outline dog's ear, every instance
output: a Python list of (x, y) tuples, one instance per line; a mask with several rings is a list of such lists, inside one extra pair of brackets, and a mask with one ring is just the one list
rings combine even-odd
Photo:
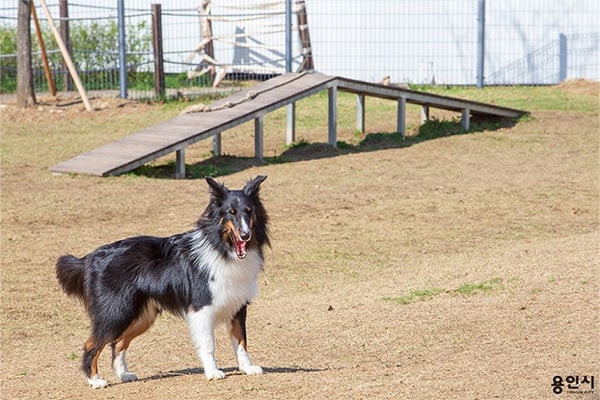
[(243, 191), (249, 196), (254, 196), (258, 194), (259, 188), (261, 183), (266, 179), (267, 179), (267, 176), (260, 176), (260, 175), (251, 180), (244, 186)]
[(210, 177), (206, 177), (205, 179), (208, 184), (209, 184), (212, 197), (220, 199), (222, 199), (226, 196), (229, 191), (228, 190), (224, 185), (217, 182), (212, 178)]

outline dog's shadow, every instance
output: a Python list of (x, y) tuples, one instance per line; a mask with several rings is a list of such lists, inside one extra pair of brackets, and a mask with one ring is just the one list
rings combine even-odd
[[(187, 369), (176, 370), (164, 372), (143, 378), (138, 379), (138, 382), (147, 382), (166, 379), (188, 375), (203, 375), (205, 371), (201, 368), (185, 368)], [(306, 373), (321, 372), (327, 370), (327, 368), (316, 368), (294, 367), (263, 367), (263, 372), (266, 374)], [(227, 376), (244, 375), (237, 368), (230, 367), (228, 368), (223, 368), (222, 370)]]

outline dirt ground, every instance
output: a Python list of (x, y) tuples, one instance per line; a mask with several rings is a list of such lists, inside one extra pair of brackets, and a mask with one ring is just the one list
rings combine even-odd
[[(1, 399), (227, 399), (231, 398), (288, 399), (600, 399), (599, 125), (598, 84), (578, 81), (552, 88), (555, 94), (589, 102), (592, 111), (531, 109), (531, 116), (501, 129), (398, 144), (393, 141), (345, 152), (312, 145), (288, 150), (282, 147), (283, 113), (269, 118), (264, 154), (275, 157), (271, 163), (247, 163), (217, 178), (231, 187), (240, 187), (251, 175), (268, 175), (261, 192), (271, 219), (272, 249), (268, 249), (258, 297), (248, 310), (249, 352), (266, 373), (260, 376), (240, 375), (223, 329), (217, 332), (217, 357), (228, 378), (207, 383), (193, 351), (185, 322), (164, 313), (149, 332), (132, 343), (128, 361), (140, 381), (122, 384), (111, 373), (108, 350), (101, 358), (100, 372), (111, 385), (102, 391), (89, 389), (80, 370), (82, 345), (90, 324), (81, 306), (61, 292), (54, 275), (54, 260), (63, 253), (82, 255), (107, 242), (139, 234), (168, 235), (190, 229), (208, 201), (206, 185), (202, 179), (173, 180), (132, 175), (109, 178), (50, 174), (48, 166), (178, 113), (178, 106), (150, 105), (111, 99), (93, 99), (99, 111), (86, 114), (80, 104), (43, 104), (30, 110), (18, 110), (10, 104), (1, 106)], [(224, 134), (223, 147), (230, 155), (251, 156), (253, 149), (252, 130), (243, 127)], [(553, 394), (553, 377), (595, 375), (595, 390), (585, 384)], [(369, 132), (392, 131), (396, 115), (369, 119)], [(324, 142), (327, 128), (306, 128), (299, 124), (299, 136), (309, 142)], [(211, 143), (198, 143), (187, 150), (188, 163), (205, 158)], [(352, 144), (360, 140), (349, 125), (341, 128), (340, 139)], [(419, 113), (414, 109), (408, 117), (416, 123)], [(313, 112), (298, 110), (300, 121)], [(277, 157), (288, 152), (288, 162)]]

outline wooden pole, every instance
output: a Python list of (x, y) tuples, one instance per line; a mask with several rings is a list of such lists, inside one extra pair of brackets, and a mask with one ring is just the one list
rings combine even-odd
[(40, 0), (42, 8), (50, 26), (60, 50), (70, 72), (79, 93), (85, 106), (88, 111), (92, 111), (94, 110), (90, 103), (77, 71), (74, 65), (54, 22), (46, 4), (45, 0)]
[[(60, 28), (60, 33), (68, 53), (71, 54), (70, 32), (69, 25), (68, 0), (59, 0), (59, 6)], [(72, 91), (74, 88), (73, 81), (68, 71), (68, 68), (66, 63), (63, 58), (61, 61), (63, 80), (63, 90), (68, 91)]]
[(52, 98), (56, 96), (56, 90), (50, 69), (47, 56), (46, 50), (41, 31), (34, 2), (31, 0), (31, 14), (33, 19), (37, 37), (40, 48), (45, 74), (45, 75)]
[(163, 49), (162, 42), (162, 11), (161, 4), (151, 4), (152, 24), (153, 49), (154, 55), (154, 81), (155, 95), (159, 97), (163, 97), (166, 91), (164, 69)]
[[(212, 22), (210, 18), (211, 6), (211, 0), (203, 0), (200, 10), (201, 18), (200, 17), (202, 35), (202, 39), (205, 43), (204, 48), (204, 52), (210, 59), (214, 59), (214, 49), (212, 29)], [(216, 69), (214, 65), (209, 71), (210, 76), (215, 79), (216, 73)]]
[(314, 65), (312, 53), (310, 37), (307, 18), (307, 14), (306, 9), (305, 0), (296, 0), (298, 27), (301, 43), (302, 48), (303, 62), (298, 71), (310, 71), (314, 70)]

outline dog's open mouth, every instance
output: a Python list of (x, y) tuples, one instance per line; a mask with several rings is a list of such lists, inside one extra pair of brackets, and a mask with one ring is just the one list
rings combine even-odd
[(233, 239), (236, 255), (237, 255), (239, 259), (243, 259), (246, 257), (247, 253), (247, 241), (240, 239), (237, 235), (233, 235)]

